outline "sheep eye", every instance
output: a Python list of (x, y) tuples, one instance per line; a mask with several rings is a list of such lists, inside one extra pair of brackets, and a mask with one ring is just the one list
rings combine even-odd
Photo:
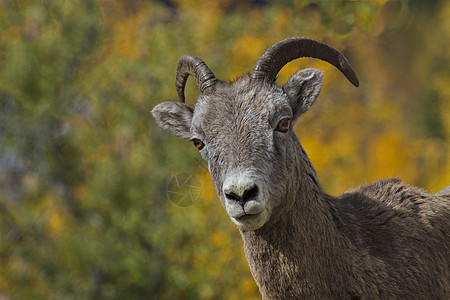
[(276, 130), (282, 132), (287, 132), (289, 128), (290, 123), (290, 119), (289, 118), (285, 118), (281, 120), (280, 120), (277, 126)]
[(201, 140), (197, 139), (192, 139), (192, 141), (195, 147), (199, 149), (200, 150), (204, 147), (204, 143)]

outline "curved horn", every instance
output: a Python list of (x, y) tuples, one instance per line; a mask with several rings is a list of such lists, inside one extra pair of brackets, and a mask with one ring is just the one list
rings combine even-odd
[(208, 67), (201, 59), (191, 55), (184, 55), (179, 59), (177, 67), (176, 78), (176, 88), (178, 96), (178, 101), (184, 102), (185, 100), (184, 90), (189, 75), (193, 76), (202, 94), (215, 84), (217, 80), (213, 73)]
[(252, 75), (252, 79), (267, 79), (275, 82), (276, 76), (283, 66), (295, 59), (303, 57), (310, 57), (323, 60), (333, 65), (339, 69), (354, 86), (359, 86), (359, 81), (349, 62), (340, 52), (324, 43), (311, 39), (300, 37), (294, 37), (282, 41), (268, 48), (265, 52), (259, 59), (255, 65)]

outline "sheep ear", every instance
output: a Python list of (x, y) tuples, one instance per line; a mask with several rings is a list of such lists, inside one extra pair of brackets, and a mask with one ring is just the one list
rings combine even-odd
[(152, 111), (152, 115), (160, 126), (174, 135), (185, 140), (189, 140), (191, 137), (190, 129), (193, 115), (194, 107), (178, 101), (166, 101), (155, 106)]
[(289, 78), (288, 82), (284, 86), (283, 88), (289, 99), (291, 107), (294, 113), (294, 119), (296, 118), (305, 112), (310, 108), (317, 98), (320, 92), (322, 86), (323, 78), (323, 72), (320, 70), (312, 68), (307, 68), (309, 69), (304, 69), (297, 72)]

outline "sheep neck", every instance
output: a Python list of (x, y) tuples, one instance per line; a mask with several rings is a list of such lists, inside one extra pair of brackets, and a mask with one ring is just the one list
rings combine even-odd
[(291, 208), (287, 210), (274, 222), (269, 223), (255, 231), (241, 231), (246, 256), (253, 276), (259, 287), (264, 299), (331, 298), (336, 291), (333, 287), (345, 287), (347, 283), (344, 279), (344, 274), (348, 274), (351, 258), (349, 241), (342, 236), (333, 220), (329, 205), (329, 201), (332, 197), (324, 193), (320, 187), (314, 170), (308, 159), (303, 154), (297, 157), (303, 161), (296, 170), (300, 184), (296, 192), (291, 195), (295, 199)]

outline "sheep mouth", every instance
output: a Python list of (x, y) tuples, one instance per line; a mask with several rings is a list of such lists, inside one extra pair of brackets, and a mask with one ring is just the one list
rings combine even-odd
[(238, 219), (245, 216), (257, 215), (264, 211), (266, 207), (265, 203), (260, 202), (262, 201), (255, 200), (251, 200), (245, 203), (242, 203), (234, 201), (227, 201), (226, 204), (226, 210), (229, 216), (237, 220)]
[(246, 221), (257, 218), (261, 213), (262, 212), (257, 212), (259, 213), (247, 214), (247, 213), (239, 217), (238, 217), (234, 219), (240, 222)]
[(236, 217), (232, 217), (231, 220), (237, 225), (239, 229), (246, 230), (255, 230), (261, 227), (268, 221), (269, 217), (269, 213), (267, 209), (265, 209), (261, 211), (256, 213), (248, 214), (243, 214), (242, 216)]

